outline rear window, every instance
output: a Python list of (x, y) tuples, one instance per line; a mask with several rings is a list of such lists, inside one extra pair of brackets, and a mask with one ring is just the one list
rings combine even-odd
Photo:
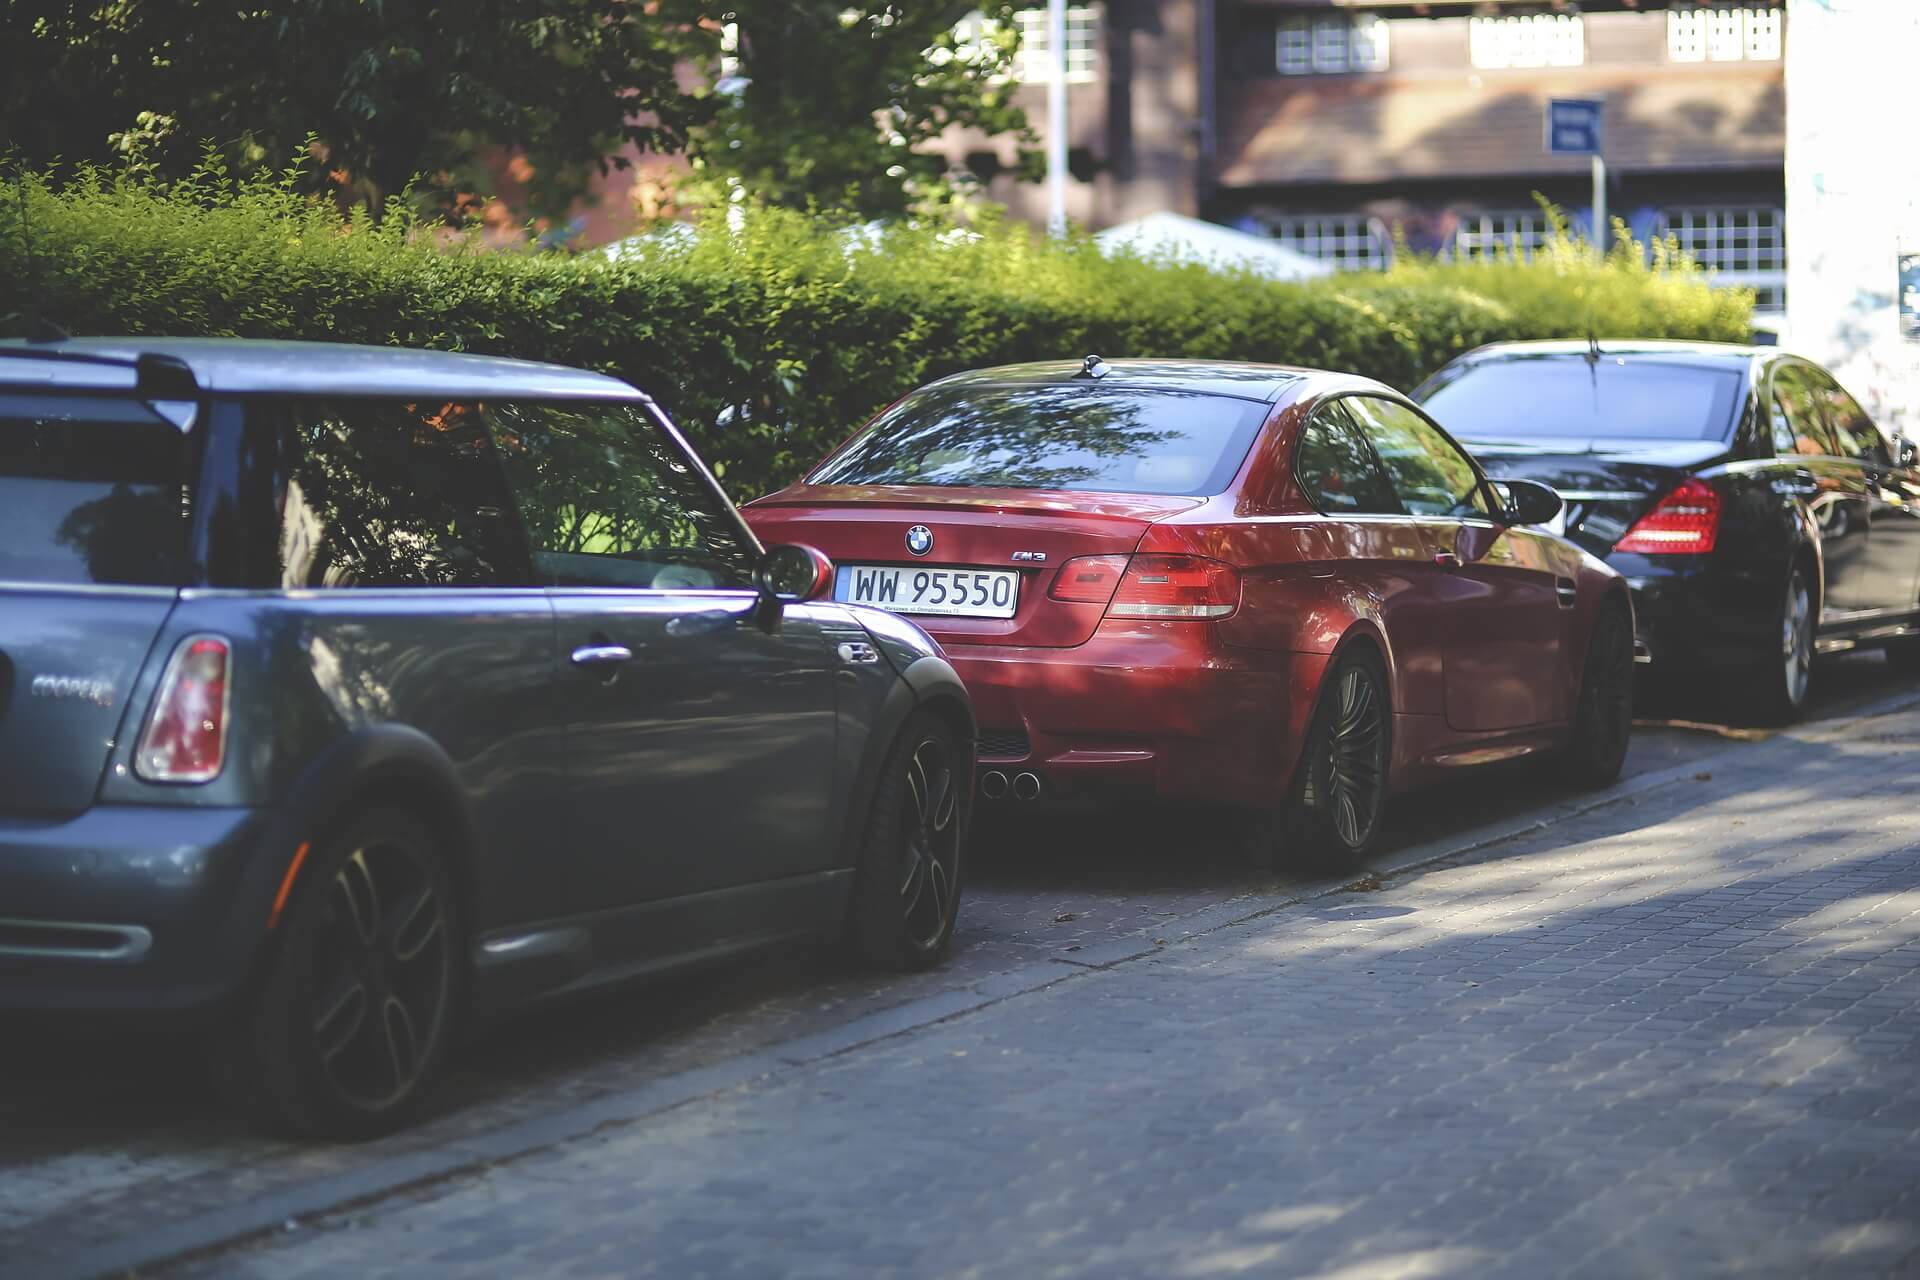
[(1030, 386), (986, 390), (935, 390), (910, 397), (881, 418), (808, 477), (815, 484), (969, 486), (1100, 491), (1162, 495), (1208, 495), (1224, 490), (1246, 455), (1269, 407), (1265, 403), (1194, 392), (1067, 386)]
[(186, 435), (136, 401), (82, 397), (0, 395), (0, 581), (67, 584), (174, 586), (183, 582), (191, 499), (189, 442)]
[(1732, 369), (1661, 362), (1634, 362), (1612, 355), (1591, 364), (1584, 356), (1490, 360), (1445, 373), (1423, 396), (1423, 406), (1455, 435), (1466, 440), (1512, 439), (1729, 439), (1733, 430), (1736, 402), (1742, 387), (1742, 374)]

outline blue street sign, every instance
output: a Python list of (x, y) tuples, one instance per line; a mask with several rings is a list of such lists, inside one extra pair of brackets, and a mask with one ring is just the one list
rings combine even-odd
[(1549, 154), (1580, 155), (1598, 155), (1602, 149), (1602, 101), (1597, 99), (1551, 99), (1548, 104), (1546, 124), (1546, 148)]

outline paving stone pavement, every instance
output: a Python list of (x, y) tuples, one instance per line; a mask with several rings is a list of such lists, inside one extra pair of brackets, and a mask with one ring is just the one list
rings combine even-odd
[(438, 1267), (480, 1276), (1128, 1276), (1518, 1277), (1920, 1275), (1920, 824), (1911, 797), (1920, 759), (1920, 713), (1904, 712), (1830, 734), (1778, 739), (1717, 760), (1714, 771), (1367, 891), (1316, 900), (569, 1144), (180, 1265), (177, 1275), (228, 1277), (413, 1276)]

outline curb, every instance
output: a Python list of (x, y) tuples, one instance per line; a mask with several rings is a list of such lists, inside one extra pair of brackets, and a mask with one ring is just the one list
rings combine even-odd
[[(1284, 895), (1229, 900), (1154, 927), (1164, 938), (1142, 934), (1051, 957), (974, 983), (854, 1018), (849, 1022), (428, 1150), (403, 1154), (171, 1223), (142, 1234), (56, 1257), (32, 1256), (0, 1260), (0, 1280), (82, 1280), (151, 1269), (297, 1228), (300, 1224), (488, 1169), (733, 1090), (1073, 980), (1154, 955), (1176, 942), (1188, 942), (1347, 890), (1355, 881), (1349, 876), (1313, 880)], [(1394, 851), (1370, 867), (1373, 877), (1398, 876), (1540, 832), (1558, 823), (1686, 781), (1721, 759), (1758, 744), (1749, 740), (1685, 763), (1642, 774), (1579, 800)], [(1920, 695), (1909, 692), (1876, 701), (1838, 721), (1773, 734), (1762, 740), (1821, 742), (1857, 737), (1876, 719), (1920, 706)]]

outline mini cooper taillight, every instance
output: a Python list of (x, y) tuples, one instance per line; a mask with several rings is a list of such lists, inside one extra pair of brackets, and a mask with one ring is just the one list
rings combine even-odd
[(219, 636), (197, 635), (184, 638), (175, 648), (134, 756), (135, 773), (146, 781), (166, 783), (206, 783), (217, 777), (223, 769), (229, 704), (229, 643)]
[(1660, 500), (1655, 507), (1639, 519), (1616, 545), (1614, 550), (1645, 554), (1700, 554), (1711, 552), (1716, 544), (1721, 502), (1718, 492), (1708, 483), (1696, 477), (1689, 477)]

